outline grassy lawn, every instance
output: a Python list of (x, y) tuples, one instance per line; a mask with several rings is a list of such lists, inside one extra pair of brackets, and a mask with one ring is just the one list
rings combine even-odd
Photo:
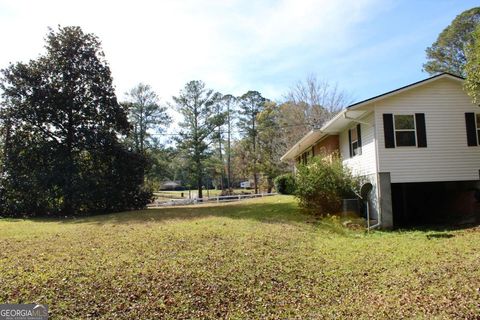
[(318, 221), (299, 213), (294, 200), (286, 196), (275, 196), (237, 203), (156, 209), (138, 212), (129, 212), (71, 220), (0, 220), (0, 303), (48, 303), (53, 319), (91, 318), (118, 319), (201, 319), (208, 318), (255, 319), (309, 319), (316, 318), (361, 319), (406, 318), (435, 319), (478, 318), (480, 314), (480, 228), (449, 231), (362, 232), (345, 229), (333, 219)]

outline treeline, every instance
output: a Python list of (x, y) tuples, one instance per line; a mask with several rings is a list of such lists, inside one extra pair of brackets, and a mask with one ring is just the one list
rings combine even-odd
[[(44, 54), (33, 60), (11, 64), (1, 71), (0, 87), (2, 92), (0, 108), (0, 216), (71, 215), (102, 213), (142, 208), (152, 200), (153, 192), (166, 180), (179, 180), (187, 188), (196, 188), (200, 198), (205, 187), (222, 189), (227, 194), (242, 181), (252, 181), (255, 191), (272, 189), (274, 177), (289, 169), (278, 160), (286, 150), (307, 132), (324, 121), (346, 104), (348, 97), (335, 87), (312, 76), (292, 87), (281, 102), (272, 101), (256, 91), (250, 91), (240, 96), (220, 93), (208, 88), (203, 81), (190, 81), (167, 103), (161, 103), (159, 96), (149, 85), (140, 84), (128, 92), (124, 102), (117, 101), (109, 66), (102, 51), (100, 41), (95, 35), (83, 32), (80, 27), (60, 27), (47, 33)], [(179, 114), (181, 119), (172, 133), (173, 121), (169, 109)]]
[[(264, 97), (259, 91), (249, 91), (242, 95), (222, 94), (211, 89), (202, 81), (192, 81), (186, 84), (168, 105), (180, 115), (181, 119), (175, 132), (166, 136), (162, 134), (167, 128), (153, 124), (142, 131), (154, 169), (147, 174), (147, 181), (153, 189), (158, 189), (164, 180), (181, 181), (184, 187), (197, 189), (198, 197), (202, 198), (204, 187), (222, 189), (224, 194), (230, 194), (233, 188), (238, 188), (241, 181), (249, 181), (254, 192), (272, 192), (274, 178), (280, 174), (290, 170), (292, 165), (280, 162), (281, 156), (306, 133), (325, 121), (342, 108), (348, 101), (347, 95), (334, 86), (310, 76), (303, 82), (298, 83), (285, 97), (285, 102), (276, 102)], [(158, 136), (169, 137), (174, 145), (166, 148), (158, 142)], [(150, 123), (146, 118), (142, 123)]]

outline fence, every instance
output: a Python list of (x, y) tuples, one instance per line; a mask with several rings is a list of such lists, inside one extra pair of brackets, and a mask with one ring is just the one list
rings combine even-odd
[(252, 198), (256, 198), (277, 195), (277, 193), (261, 193), (257, 194), (244, 194), (221, 196), (217, 196), (200, 198), (188, 199), (181, 199), (157, 200), (146, 206), (150, 208), (155, 208), (169, 206), (190, 205), (195, 204), (216, 203), (220, 203), (238, 201)]

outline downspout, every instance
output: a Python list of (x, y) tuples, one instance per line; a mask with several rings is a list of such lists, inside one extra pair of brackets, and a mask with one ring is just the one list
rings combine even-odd
[(376, 179), (376, 186), (377, 198), (378, 206), (379, 208), (377, 217), (378, 219), (377, 224), (374, 225), (369, 227), (368, 231), (379, 227), (381, 226), (381, 222), (382, 216), (380, 201), (381, 197), (381, 188), (379, 188), (379, 162), (378, 147), (377, 128), (375, 111), (376, 105), (375, 103), (373, 107), (374, 113), (374, 133), (375, 143), (376, 171), (375, 175)]
[(379, 224), (373, 225), (375, 226), (370, 226), (370, 211), (369, 207), (368, 198), (366, 199), (364, 199), (361, 195), (356, 192), (355, 193), (358, 197), (360, 199), (364, 201), (365, 201), (366, 205), (367, 223), (367, 231), (368, 231), (373, 228), (377, 226)]

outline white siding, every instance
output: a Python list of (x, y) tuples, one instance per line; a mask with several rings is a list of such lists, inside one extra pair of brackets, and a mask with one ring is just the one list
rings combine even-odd
[(357, 125), (357, 123), (352, 123), (351, 127), (348, 128), (341, 132), (339, 136), (340, 153), (344, 164), (350, 168), (355, 175), (366, 175), (376, 173), (376, 157), (374, 131), (374, 114), (371, 113), (360, 120), (369, 123), (369, 125), (361, 123), (362, 154), (351, 158), (349, 152), (349, 146), (348, 129)]
[[(407, 182), (425, 182), (475, 180), (479, 180), (480, 158), (480, 147), (467, 147), (465, 112), (480, 112), (480, 108), (470, 103), (469, 97), (464, 93), (461, 82), (444, 78), (407, 91), (375, 103), (375, 121), (377, 129), (379, 168), (379, 172), (390, 172), (392, 183)], [(427, 148), (407, 147), (385, 148), (382, 113), (425, 113), (427, 140)]]

